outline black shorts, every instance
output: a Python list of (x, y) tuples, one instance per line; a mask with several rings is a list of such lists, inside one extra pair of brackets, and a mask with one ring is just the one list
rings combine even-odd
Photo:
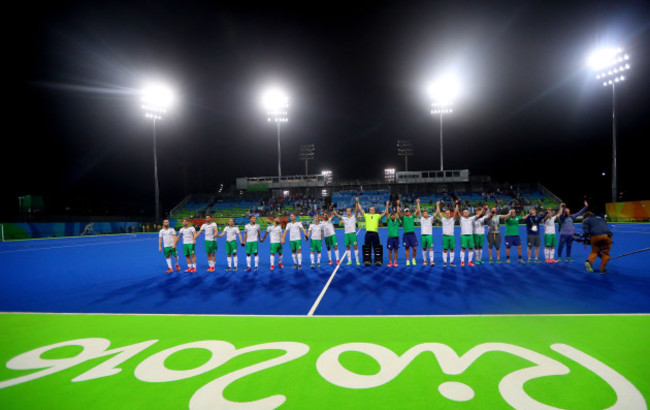
[(373, 245), (371, 246), (376, 247), (380, 246), (380, 241), (379, 234), (376, 232), (369, 231), (371, 232), (366, 232), (364, 240), (364, 245)]

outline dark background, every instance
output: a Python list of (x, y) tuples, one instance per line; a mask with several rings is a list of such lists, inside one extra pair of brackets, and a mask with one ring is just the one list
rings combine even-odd
[(276, 137), (274, 125), (268, 124), (258, 101), (266, 84), (283, 84), (290, 95), (290, 120), (282, 135), (283, 175), (303, 173), (304, 163), (298, 160), (299, 144), (316, 143), (316, 159), (310, 162), (310, 171), (332, 170), (335, 178), (380, 178), (385, 167), (403, 168), (403, 159), (396, 155), (396, 139), (411, 139), (417, 154), (409, 159), (409, 169), (439, 169), (439, 120), (431, 115), (423, 87), (439, 72), (454, 69), (464, 81), (464, 91), (452, 115), (445, 119), (445, 169), (469, 169), (473, 175), (488, 175), (498, 181), (542, 183), (575, 207), (587, 196), (598, 208), (609, 200), (611, 181), (611, 89), (603, 87), (585, 66), (590, 51), (602, 44), (622, 45), (632, 58), (628, 80), (617, 88), (619, 151), (619, 188), (625, 200), (650, 199), (646, 178), (649, 81), (648, 68), (650, 5), (648, 1), (611, 1), (426, 2), (306, 3), (299, 5), (270, 2), (231, 4), (198, 1), (54, 2), (44, 6), (24, 3), (14, 15), (18, 29), (8, 36), (4, 60), (10, 94), (2, 162), (4, 179), (1, 202), (3, 219), (16, 218), (19, 194), (44, 194), (48, 212), (68, 211), (101, 214), (153, 214), (153, 169), (151, 124), (140, 112), (138, 90), (149, 80), (165, 79), (177, 92), (178, 102), (172, 113), (158, 125), (158, 152), (162, 207), (166, 212), (188, 193), (216, 191), (221, 183), (229, 187), (237, 176), (277, 175)]

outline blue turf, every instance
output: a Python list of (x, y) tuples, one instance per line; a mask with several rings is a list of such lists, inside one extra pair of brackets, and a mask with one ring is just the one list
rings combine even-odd
[[(244, 273), (245, 258), (240, 247), (240, 271), (234, 274), (225, 272), (224, 238), (219, 238), (216, 273), (206, 273), (207, 261), (201, 236), (197, 244), (198, 272), (193, 274), (182, 272), (167, 275), (164, 258), (157, 250), (157, 234), (128, 235), (10, 242), (0, 244), (0, 311), (63, 312), (235, 314), (281, 314), (306, 315), (333, 271), (324, 253), (320, 270), (310, 270), (308, 252), (303, 257), (303, 271), (293, 271), (288, 244), (285, 245), (284, 270), (269, 271), (268, 240), (260, 245), (260, 269), (258, 273)], [(434, 232), (435, 267), (422, 266), (421, 250), (417, 255), (418, 267), (405, 267), (403, 248), (399, 253), (400, 268), (341, 266), (316, 312), (322, 315), (499, 314), (550, 313), (650, 313), (650, 251), (610, 261), (607, 275), (587, 274), (583, 265), (587, 252), (581, 244), (573, 244), (574, 263), (527, 265), (485, 265), (461, 268), (456, 254), (457, 268), (441, 268), (441, 230), (437, 227)], [(613, 256), (650, 246), (650, 225), (613, 224), (614, 238)], [(337, 230), (338, 243), (343, 245), (343, 231)], [(385, 245), (387, 231), (383, 229), (379, 232)], [(358, 235), (361, 244), (364, 233), (363, 229)], [(181, 265), (184, 270), (186, 263), (181, 255)]]

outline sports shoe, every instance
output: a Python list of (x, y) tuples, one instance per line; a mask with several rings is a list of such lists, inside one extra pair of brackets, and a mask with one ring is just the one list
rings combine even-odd
[(284, 268), (283, 262), (282, 264), (281, 262), (278, 264), (279, 268)]
[(590, 262), (588, 261), (585, 262), (585, 267), (587, 271), (587, 272), (591, 273), (595, 272), (594, 271)]
[(302, 270), (301, 264), (300, 266), (299, 264), (297, 269), (299, 270)]
[(182, 270), (181, 269), (179, 265), (175, 265), (176, 270), (178, 271)]
[(558, 260), (554, 259), (551, 259), (551, 263), (558, 263)]
[(239, 269), (236, 267), (235, 267), (231, 270), (234, 272), (235, 272)]
[(455, 267), (457, 266), (453, 263), (450, 263), (449, 266), (451, 267)]
[(196, 268), (192, 268), (191, 272), (193, 272), (193, 273), (197, 272)]
[(255, 273), (259, 272), (258, 271), (258, 267), (256, 266), (253, 271)]
[(338, 265), (340, 265), (341, 261), (339, 260), (337, 260), (336, 263)]
[(315, 266), (320, 269), (322, 267), (320, 266), (322, 265), (318, 264)]
[(564, 260), (567, 262), (574, 262), (574, 260), (572, 258), (568, 257)]
[(518, 262), (522, 264), (523, 264), (527, 263), (523, 261), (523, 259), (518, 259)]
[(311, 269), (315, 269), (315, 265), (313, 263), (311, 266)]
[(389, 262), (388, 267), (393, 267), (393, 263), (391, 262)]
[(299, 265), (295, 264), (294, 264), (292, 268), (295, 269), (297, 269), (297, 266)]
[(248, 267), (243, 271), (245, 272), (249, 272), (252, 270), (250, 269), (252, 268)]
[(360, 263), (357, 259), (356, 264), (358, 266), (360, 266)]
[(170, 268), (164, 273), (172, 273), (175, 271), (171, 268)]
[(506, 261), (507, 264), (511, 264), (511, 260), (508, 258)]
[(493, 264), (493, 262), (494, 264), (493, 259), (489, 259), (489, 264)]
[(413, 260), (412, 258), (412, 265), (415, 266), (417, 265), (415, 257)]
[(425, 266), (429, 264), (428, 263), (425, 259), (423, 262), (423, 266), (424, 264)]
[(468, 266), (472, 267), (476, 265), (471, 261), (469, 263), (468, 261)]
[(465, 262), (463, 261), (462, 260), (460, 266), (463, 267), (465, 266)]
[(332, 260), (329, 260), (328, 264), (331, 265), (333, 264)]
[(186, 272), (192, 272), (192, 268), (188, 267), (185, 271)]
[(541, 263), (541, 260), (539, 259), (535, 259), (535, 261), (533, 262), (537, 263)]
[(447, 267), (447, 264), (443, 262), (443, 263), (442, 267), (445, 268)]
[(271, 272), (272, 271), (274, 270), (274, 266), (272, 264), (270, 267)]
[(352, 265), (352, 261), (350, 260), (345, 264), (348, 265)]
[(406, 262), (406, 266), (410, 266), (410, 262), (408, 259)]
[(496, 261), (497, 264), (502, 264), (502, 260), (498, 259)]
[(227, 267), (225, 271), (228, 272), (232, 271), (233, 269), (231, 267)]
[(394, 262), (393, 266), (396, 267), (398, 266), (398, 263), (396, 262)]

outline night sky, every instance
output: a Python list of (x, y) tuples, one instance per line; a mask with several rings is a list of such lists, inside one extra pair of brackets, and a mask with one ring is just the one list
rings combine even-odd
[(44, 194), (48, 211), (92, 209), (96, 214), (153, 214), (152, 128), (139, 109), (138, 89), (151, 80), (166, 81), (177, 93), (177, 106), (158, 126), (158, 154), (162, 207), (165, 212), (189, 193), (217, 191), (220, 182), (229, 187), (237, 177), (277, 174), (276, 133), (260, 106), (260, 95), (268, 84), (281, 84), (290, 95), (290, 120), (282, 135), (283, 175), (304, 173), (304, 163), (297, 159), (300, 144), (316, 143), (316, 159), (310, 162), (310, 171), (332, 170), (337, 179), (380, 178), (387, 166), (403, 170), (403, 159), (396, 154), (396, 140), (411, 139), (417, 154), (409, 159), (409, 169), (439, 169), (439, 120), (431, 115), (424, 87), (440, 72), (454, 70), (463, 82), (463, 92), (452, 115), (445, 118), (445, 169), (469, 169), (473, 175), (489, 175), (497, 181), (541, 182), (571, 204), (586, 196), (600, 206), (610, 197), (612, 89), (602, 87), (585, 65), (590, 51), (600, 45), (622, 45), (633, 59), (627, 81), (617, 88), (619, 160), (619, 185), (625, 200), (650, 199), (647, 177), (647, 149), (641, 149), (650, 129), (649, 100), (650, 1), (617, 1), (420, 2), (316, 3), (160, 1), (52, 2), (46, 7), (24, 2), (15, 15), (19, 28), (8, 37), (5, 58), (10, 94), (7, 124), (16, 124), (7, 133), (3, 151), (2, 215), (9, 218), (17, 212), (17, 195)]

